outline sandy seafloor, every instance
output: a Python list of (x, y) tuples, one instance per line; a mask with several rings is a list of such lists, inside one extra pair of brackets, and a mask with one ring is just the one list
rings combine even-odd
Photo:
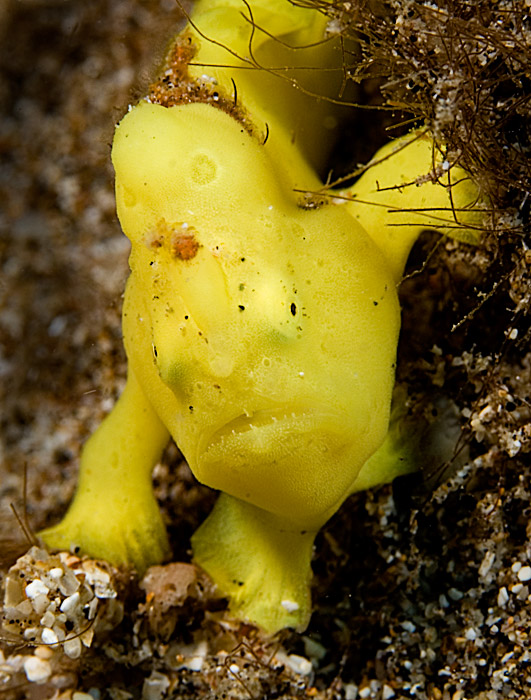
[[(530, 364), (524, 327), (514, 338), (503, 334), (511, 320), (509, 297), (502, 290), (475, 315), (476, 325), (449, 335), (449, 328), (475, 306), (475, 285), (487, 266), (481, 254), (450, 243), (439, 247), (426, 270), (403, 287), (404, 326), (399, 373), (428, 406), (451, 403), (464, 426), (465, 457), (449, 481), (416, 477), (350, 499), (317, 539), (314, 566), (314, 615), (305, 635), (287, 632), (270, 641), (251, 628), (228, 620), (220, 601), (193, 587), (165, 614), (145, 606), (145, 593), (124, 573), (119, 581), (125, 615), (119, 627), (96, 636), (75, 660), (64, 655), (60, 646), (44, 650), (5, 635), (0, 656), (0, 698), (96, 698), (346, 698), (459, 700), (531, 697), (529, 630), (531, 622), (530, 466), (528, 455), (517, 445), (529, 437)], [(171, 34), (178, 28), (179, 14), (171, 0), (93, 0), (0, 0), (0, 532), (4, 570), (29, 546), (12, 510), (25, 511), (33, 531), (58, 520), (73, 492), (81, 444), (111, 408), (125, 382), (125, 358), (121, 343), (120, 311), (129, 247), (115, 216), (110, 148), (114, 125), (145, 88)], [(189, 562), (189, 535), (210, 510), (215, 494), (196, 484), (173, 446), (155, 472), (156, 491), (165, 513), (177, 562)], [(27, 656), (37, 655), (51, 673), (30, 684), (23, 666)], [(174, 622), (173, 630), (157, 628), (167, 613)], [(419, 266), (426, 248), (418, 247), (412, 266)], [(23, 472), (27, 473), (27, 494), (24, 500)]]

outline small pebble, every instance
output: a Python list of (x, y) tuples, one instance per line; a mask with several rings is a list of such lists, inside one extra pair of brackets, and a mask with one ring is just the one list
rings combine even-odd
[(305, 654), (312, 659), (322, 660), (327, 654), (327, 649), (320, 643), (314, 639), (306, 636), (304, 638), (303, 636)]
[(47, 595), (49, 591), (48, 587), (39, 579), (35, 579), (25, 587), (25, 593), (28, 598), (33, 599), (42, 594)]
[(31, 616), (33, 612), (33, 608), (30, 601), (29, 600), (25, 600), (17, 605), (16, 604), (16, 609), (25, 617), (29, 617)]
[(504, 607), (508, 601), (509, 599), (509, 595), (506, 587), (501, 587), (499, 590), (497, 599), (497, 603), (499, 607)]
[(464, 593), (453, 587), (449, 589), (448, 594), (451, 599), (455, 601), (459, 601), (460, 600), (464, 597)]
[(60, 606), (60, 611), (66, 614), (70, 612), (78, 605), (80, 600), (80, 596), (79, 592), (75, 592), (75, 593), (64, 599)]
[(79, 637), (75, 637), (65, 641), (63, 645), (63, 649), (65, 653), (68, 657), (72, 659), (76, 659), (80, 657), (82, 649), (82, 643)]
[(170, 685), (168, 677), (161, 673), (153, 670), (150, 676), (144, 680), (142, 692), (142, 700), (162, 700), (162, 698), (166, 697), (166, 693)]
[(348, 684), (344, 686), (345, 700), (355, 700), (358, 696), (358, 688), (355, 684), (351, 683)]
[(41, 635), (42, 642), (45, 644), (57, 644), (59, 640), (57, 634), (53, 631), (55, 630), (45, 627), (42, 632)]
[(289, 655), (281, 650), (276, 653), (275, 658), (276, 662), (288, 668), (298, 675), (307, 676), (311, 673), (313, 667), (311, 661), (304, 657), (294, 654)]
[(37, 683), (46, 681), (50, 676), (52, 671), (50, 663), (46, 660), (44, 660), (35, 656), (30, 656), (23, 662), (24, 670), (28, 681)]
[(53, 629), (53, 631), (56, 635), (58, 639), (59, 643), (64, 641), (66, 636), (64, 628), (59, 625), (56, 624)]
[(49, 627), (49, 628), (53, 627), (53, 626), (55, 622), (55, 616), (52, 612), (48, 610), (44, 614), (40, 620), (40, 624), (45, 627)]
[(520, 590), (517, 595), (517, 598), (522, 601), (526, 600), (528, 598), (529, 594), (529, 587), (526, 585), (522, 585), (521, 589)]
[(54, 654), (54, 650), (48, 646), (44, 645), (40, 645), (34, 650), (34, 655), (44, 660), (48, 660), (52, 658)]
[(519, 570), (517, 574), (519, 580), (523, 582), (531, 580), (531, 567), (529, 566), (524, 566), (519, 569)]
[(479, 568), (478, 572), (479, 576), (483, 578), (487, 575), (491, 568), (494, 562), (496, 557), (494, 552), (489, 551), (485, 553), (482, 563)]
[(312, 670), (312, 666), (311, 662), (307, 659), (303, 657), (298, 655), (292, 654), (287, 657), (287, 664), (291, 670), (300, 675), (306, 676), (310, 674)]
[(25, 640), (34, 641), (38, 636), (39, 632), (39, 628), (35, 627), (29, 627), (24, 630), (23, 636)]
[(415, 632), (416, 628), (416, 626), (410, 621), (405, 621), (401, 623), (401, 627), (406, 631), (410, 633), (411, 633)]
[(63, 575), (63, 569), (59, 567), (55, 567), (51, 569), (48, 573), (51, 578), (55, 580), (59, 580)]
[[(181, 647), (179, 655), (183, 657), (184, 661), (180, 664), (179, 668), (186, 668), (191, 671), (200, 672), (203, 667), (208, 649), (207, 641), (202, 641), (195, 645), (190, 645)], [(238, 674), (240, 668), (234, 664), (230, 667), (231, 671), (234, 666), (236, 670), (232, 672)]]
[(98, 605), (98, 598), (94, 597), (89, 604), (89, 607), (87, 617), (88, 620), (92, 620), (95, 616)]
[(33, 608), (38, 615), (42, 615), (48, 608), (50, 602), (47, 594), (41, 593), (33, 598), (32, 603)]

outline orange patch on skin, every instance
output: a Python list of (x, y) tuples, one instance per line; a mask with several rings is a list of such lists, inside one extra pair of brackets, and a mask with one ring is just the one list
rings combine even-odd
[(190, 260), (196, 255), (200, 246), (199, 242), (194, 237), (193, 232), (188, 231), (186, 232), (174, 232), (171, 238), (171, 254), (175, 257), (182, 260)]
[(155, 250), (165, 248), (170, 254), (174, 258), (185, 261), (193, 259), (196, 255), (201, 245), (195, 236), (196, 232), (194, 228), (185, 223), (168, 223), (166, 220), (162, 219), (157, 222), (155, 230), (150, 232), (146, 237), (145, 242), (147, 246)]

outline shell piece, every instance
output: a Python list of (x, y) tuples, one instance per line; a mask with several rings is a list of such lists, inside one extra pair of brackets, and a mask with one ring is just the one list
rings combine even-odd
[(24, 662), (24, 669), (28, 681), (39, 683), (45, 682), (51, 676), (52, 668), (49, 662), (36, 656), (29, 656)]
[(64, 552), (54, 556), (39, 548), (33, 547), (11, 567), (6, 578), (4, 602), (4, 627), (7, 632), (32, 643), (40, 644), (33, 656), (23, 657), (23, 667), (29, 682), (43, 683), (52, 675), (56, 663), (63, 651), (70, 658), (75, 659), (81, 655), (83, 647), (90, 647), (96, 632), (111, 629), (122, 620), (124, 606), (118, 599), (118, 583), (115, 571), (107, 564), (77, 557)]

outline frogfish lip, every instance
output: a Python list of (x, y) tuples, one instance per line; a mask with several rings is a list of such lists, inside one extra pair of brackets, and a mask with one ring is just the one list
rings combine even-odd
[(197, 445), (196, 462), (189, 465), (198, 480), (212, 488), (249, 503), (261, 509), (289, 519), (305, 527), (319, 527), (347, 491), (352, 478), (352, 469), (348, 466), (352, 447), (350, 425), (339, 411), (320, 405), (292, 405), (270, 407), (236, 415), (219, 427), (206, 433), (204, 440)]
[(207, 436), (199, 446), (196, 465), (200, 468), (214, 462), (237, 462), (260, 463), (275, 462), (287, 456), (295, 450), (303, 449), (309, 440), (309, 436), (315, 431), (326, 432), (336, 436), (334, 442), (337, 442), (338, 435), (342, 432), (340, 426), (345, 423), (337, 413), (328, 413), (321, 408), (291, 405), (256, 410), (249, 414), (243, 413), (233, 418)]

